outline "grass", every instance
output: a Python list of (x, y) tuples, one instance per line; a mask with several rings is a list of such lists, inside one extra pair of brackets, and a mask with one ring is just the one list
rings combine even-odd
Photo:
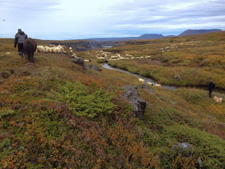
[[(120, 46), (105, 50), (115, 53), (115, 51), (120, 53), (122, 56), (127, 54), (131, 54), (135, 57), (146, 56), (151, 56), (151, 59), (123, 60), (125, 61), (110, 61), (109, 64), (115, 67), (125, 69), (131, 72), (141, 74), (141, 75), (153, 77), (155, 79), (160, 83), (171, 85), (186, 86), (207, 86), (210, 80), (213, 80), (218, 88), (225, 89), (225, 81), (223, 77), (225, 72), (224, 73), (225, 61), (224, 42), (225, 32), (224, 31), (220, 32), (201, 35), (178, 37), (163, 39), (152, 40), (134, 41), (121, 42)], [(160, 63), (150, 64), (156, 61)]]
[[(208, 98), (208, 94), (206, 90), (191, 88), (180, 88), (174, 91), (153, 87), (154, 94), (150, 93), (145, 89), (139, 88), (140, 96), (147, 101), (147, 108), (142, 121), (132, 117), (131, 108), (122, 97), (122, 86), (129, 85), (140, 85), (139, 81), (130, 75), (104, 69), (100, 72), (89, 70), (84, 70), (79, 66), (73, 63), (68, 55), (39, 53), (35, 54), (35, 64), (30, 64), (27, 60), (20, 58), (12, 45), (13, 39), (0, 39), (0, 76), (0, 168), (199, 168), (198, 159), (202, 160), (202, 168), (223, 168), (225, 164), (225, 111), (225, 103), (217, 104)], [(195, 148), (190, 157), (185, 157), (170, 148), (178, 142), (188, 142)], [(85, 52), (75, 52), (79, 55), (92, 60), (92, 64), (98, 64), (95, 58), (96, 50)], [(159, 65), (150, 65), (155, 68), (152, 76), (159, 73), (162, 68), (168, 71), (167, 66)], [(140, 73), (144, 75), (148, 73), (148, 66)], [(224, 94), (214, 92), (213, 94), (224, 98)], [(47, 45), (48, 41), (38, 41), (38, 43)], [(150, 42), (146, 41), (137, 45), (145, 45)], [(219, 77), (220, 68), (215, 69)], [(133, 70), (134, 72), (139, 71), (137, 66)], [(125, 65), (124, 61), (117, 64)], [(9, 57), (4, 54), (10, 52)], [(177, 40), (173, 37), (172, 42)]]

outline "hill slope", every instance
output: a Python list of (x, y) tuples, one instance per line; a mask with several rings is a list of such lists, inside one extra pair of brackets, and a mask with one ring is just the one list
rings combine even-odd
[(219, 29), (207, 29), (195, 30), (189, 29), (185, 31), (178, 35), (179, 36), (193, 35), (197, 34), (210, 33), (215, 32), (219, 32), (223, 30)]
[[(17, 51), (12, 47), (13, 39), (0, 39), (0, 168), (135, 168), (200, 168), (222, 168), (225, 164), (225, 141), (224, 135), (225, 127), (224, 104), (217, 104), (207, 98), (207, 92), (200, 89), (192, 89), (184, 88), (174, 91), (153, 87), (154, 95), (144, 88), (139, 87), (139, 94), (148, 102), (143, 121), (132, 117), (132, 109), (122, 95), (122, 86), (129, 85), (139, 86), (140, 82), (132, 76), (104, 69), (100, 72), (89, 70), (84, 70), (78, 65), (74, 64), (70, 56), (62, 54), (35, 53), (35, 64), (31, 64), (17, 55)], [(171, 148), (185, 142), (189, 143), (193, 148), (189, 155)], [(97, 64), (95, 57), (97, 51), (90, 51), (86, 52), (76, 52), (78, 56), (82, 56), (88, 59), (92, 59), (92, 64)], [(48, 42), (38, 41), (38, 44), (48, 45)]]

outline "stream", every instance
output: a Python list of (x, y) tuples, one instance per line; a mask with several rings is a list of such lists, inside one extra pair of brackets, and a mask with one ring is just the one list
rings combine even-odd
[[(147, 84), (147, 82), (149, 82), (153, 83), (153, 85), (154, 87), (156, 83), (153, 79), (146, 77), (142, 76), (137, 74), (131, 73), (128, 71), (116, 68), (115, 68), (111, 66), (106, 63), (102, 65), (103, 67), (107, 69), (116, 71), (132, 75), (138, 78), (140, 78), (144, 79), (144, 83)], [(161, 83), (161, 87), (167, 89), (172, 90), (176, 90), (177, 88), (175, 86), (171, 86), (163, 85)]]

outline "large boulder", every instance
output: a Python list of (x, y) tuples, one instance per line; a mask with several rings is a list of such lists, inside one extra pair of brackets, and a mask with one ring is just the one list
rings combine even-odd
[(85, 68), (84, 65), (84, 59), (81, 57), (75, 57), (73, 61), (75, 63), (81, 66), (83, 67), (81, 68)]
[(89, 64), (84, 66), (88, 69), (89, 69), (97, 71), (101, 71), (101, 70), (98, 66), (91, 64)]
[(149, 93), (154, 94), (155, 94), (154, 90), (148, 85), (144, 84), (140, 85), (137, 87), (141, 89), (146, 89)]
[(133, 108), (133, 110), (134, 116), (140, 119), (143, 119), (144, 112), (146, 107), (146, 101), (144, 99), (140, 98), (139, 94), (138, 93), (137, 87), (133, 86), (126, 86), (124, 87), (125, 91), (123, 94), (123, 97), (128, 100), (131, 105)]

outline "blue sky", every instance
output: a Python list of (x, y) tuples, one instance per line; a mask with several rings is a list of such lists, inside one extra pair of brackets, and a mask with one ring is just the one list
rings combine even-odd
[(40, 39), (56, 39), (60, 40), (67, 39), (80, 39), (100, 37), (117, 37), (138, 36), (142, 34), (160, 33), (164, 35), (177, 35), (187, 29), (209, 29), (216, 28), (225, 30), (225, 0), (189, 0), (187, 1), (175, 0), (99, 0), (18, 0), (0, 0), (0, 38), (13, 38), (19, 27), (30, 37)]

